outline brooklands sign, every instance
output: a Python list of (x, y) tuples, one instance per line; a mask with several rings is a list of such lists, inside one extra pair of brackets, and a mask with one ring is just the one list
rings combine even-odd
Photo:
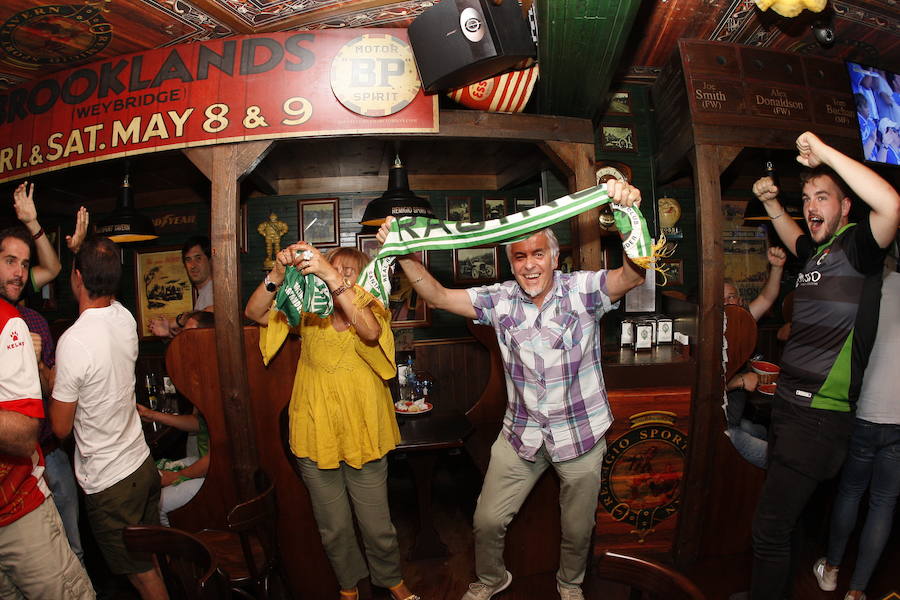
[(259, 139), (366, 133), (420, 133), (437, 131), (437, 98), (423, 93), (404, 29), (344, 29), (321, 32), (268, 34), (189, 44), (118, 57), (65, 71), (0, 94), (0, 182), (75, 165), (123, 156), (176, 148)]

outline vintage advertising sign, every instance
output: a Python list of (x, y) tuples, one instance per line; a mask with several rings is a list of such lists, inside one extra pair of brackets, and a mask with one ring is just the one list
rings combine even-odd
[(245, 36), (177, 46), (117, 57), (65, 71), (0, 94), (0, 182), (85, 163), (162, 150), (258, 139), (384, 132), (397, 133), (422, 133), (438, 131), (437, 96), (424, 96), (404, 29), (342, 29), (319, 32), (290, 32)]

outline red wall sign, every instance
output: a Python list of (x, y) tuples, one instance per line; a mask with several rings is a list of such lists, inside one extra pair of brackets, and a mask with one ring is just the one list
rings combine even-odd
[(437, 96), (424, 96), (404, 29), (345, 29), (320, 32), (295, 32), (255, 35), (172, 47), (117, 57), (75, 68), (0, 94), (0, 182), (94, 161), (176, 148), (259, 139), (379, 132), (406, 133), (437, 132), (438, 124)]

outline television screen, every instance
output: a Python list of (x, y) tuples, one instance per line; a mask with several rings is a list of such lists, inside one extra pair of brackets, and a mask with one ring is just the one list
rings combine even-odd
[(858, 126), (865, 160), (884, 164), (895, 165), (900, 164), (900, 90), (900, 74), (847, 61), (847, 66), (856, 107)]

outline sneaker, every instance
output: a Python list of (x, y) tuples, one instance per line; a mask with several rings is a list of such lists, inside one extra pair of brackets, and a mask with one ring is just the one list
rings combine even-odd
[(813, 567), (813, 573), (818, 583), (819, 588), (824, 591), (834, 591), (837, 586), (838, 569), (830, 569), (826, 568), (826, 558), (822, 557), (816, 561)]
[(494, 587), (478, 582), (470, 584), (468, 590), (461, 600), (488, 600), (509, 587), (513, 578), (509, 571), (505, 571), (505, 575), (504, 579), (501, 583)]
[(560, 596), (561, 600), (584, 600), (584, 596), (580, 586), (572, 587), (567, 587), (561, 586), (557, 581), (557, 589)]
[(844, 600), (866, 600), (866, 595), (867, 594), (863, 593), (857, 597), (859, 598), (854, 598), (851, 594), (853, 593), (848, 591), (845, 595)]

